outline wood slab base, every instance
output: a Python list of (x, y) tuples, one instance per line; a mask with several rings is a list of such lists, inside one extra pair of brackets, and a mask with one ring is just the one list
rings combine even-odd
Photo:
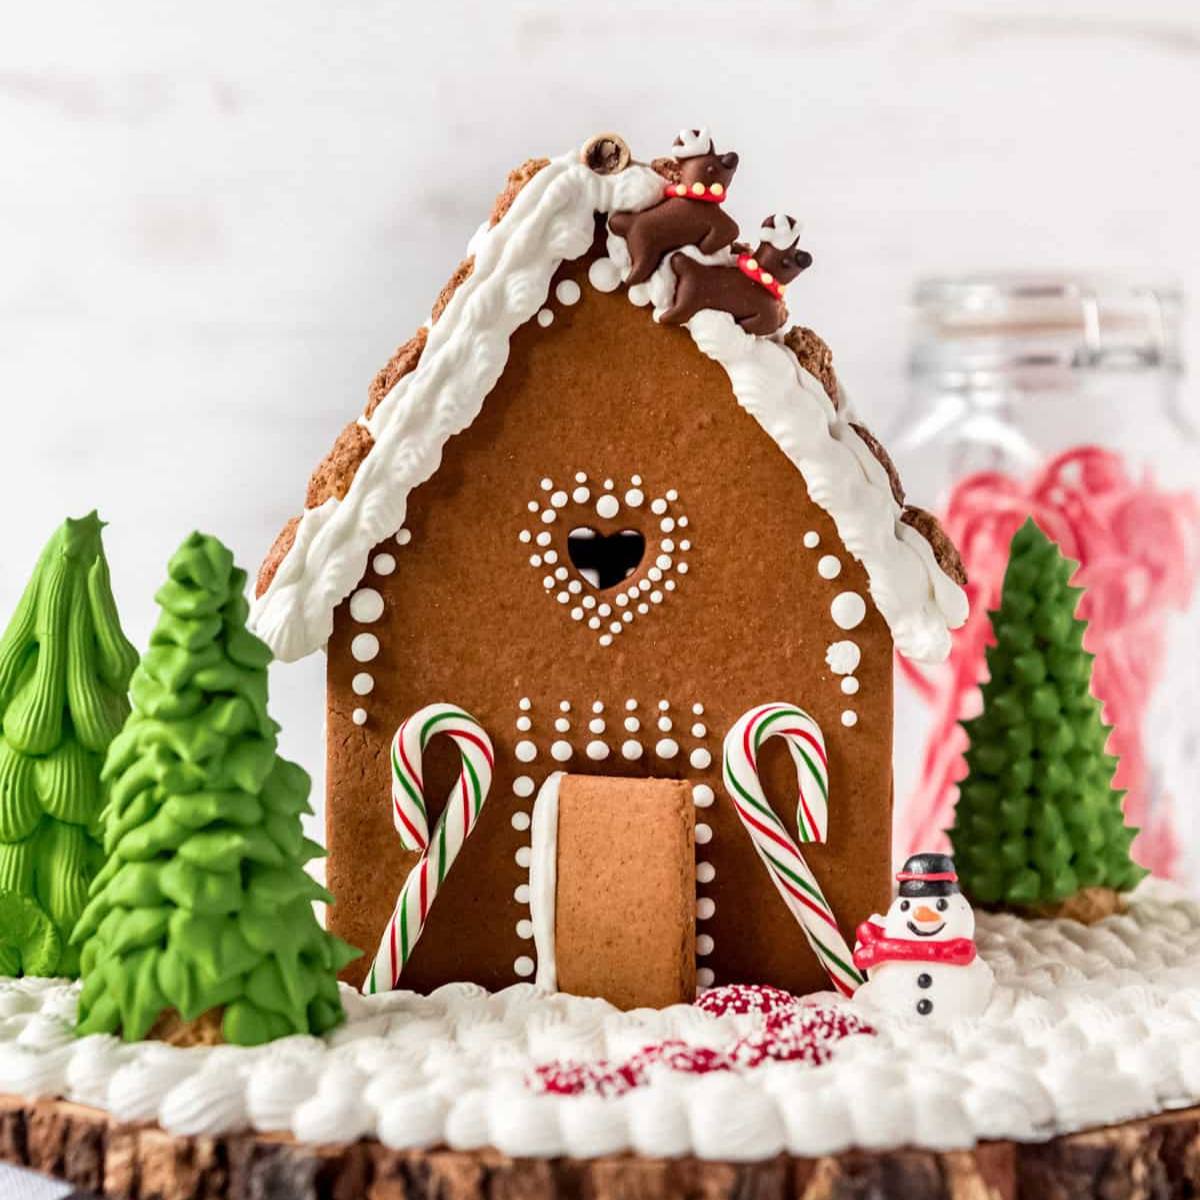
[(557, 1196), (589, 1200), (945, 1200), (1169, 1200), (1200, 1195), (1200, 1107), (1062, 1137), (1042, 1144), (984, 1143), (970, 1151), (856, 1151), (821, 1159), (780, 1158), (748, 1164), (617, 1156), (586, 1161), (513, 1159), (494, 1152), (392, 1151), (375, 1141), (328, 1147), (301, 1145), (284, 1136), (245, 1134), (220, 1137), (175, 1137), (153, 1126), (122, 1124), (97, 1110), (65, 1102), (0, 1096), (0, 1159), (69, 1182), (82, 1197), (109, 1197), (124, 1200), (478, 1200), (551, 1200)]

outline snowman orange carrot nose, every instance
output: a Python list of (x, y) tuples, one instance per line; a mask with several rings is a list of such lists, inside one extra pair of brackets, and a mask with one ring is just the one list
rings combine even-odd
[(914, 913), (914, 918), (919, 922), (936, 922), (941, 919), (938, 913), (926, 906), (919, 906)]

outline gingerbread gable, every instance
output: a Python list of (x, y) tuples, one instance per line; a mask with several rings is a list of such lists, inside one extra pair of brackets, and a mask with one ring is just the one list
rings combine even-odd
[[(506, 367), (512, 335), (542, 310), (552, 278), (562, 262), (582, 257), (594, 244), (597, 214), (638, 213), (662, 201), (665, 177), (650, 166), (631, 163), (619, 140), (610, 138), (547, 162), (532, 162), (516, 173), (436, 307), (431, 325), (402, 347), (376, 386), (367, 413), (347, 428), (311, 483), (305, 512), (285, 526), (260, 575), (252, 626), (280, 658), (295, 661), (328, 642), (335, 610), (364, 576), (372, 548), (404, 525), (410, 492), (437, 472), (447, 440), (472, 424)], [(685, 323), (698, 349), (725, 369), (738, 404), (765, 430), (803, 477), (810, 497), (832, 518), (842, 544), (867, 572), (870, 594), (901, 653), (918, 661), (940, 661), (949, 651), (950, 631), (964, 621), (968, 611), (957, 559), (928, 515), (904, 505), (889, 463), (873, 439), (839, 412), (838, 402), (793, 351), (805, 340), (794, 331), (765, 338), (748, 332), (727, 313), (702, 308)], [(676, 295), (676, 274), (669, 255), (646, 282), (629, 289), (629, 298), (665, 316)], [(614, 291), (631, 270), (623, 239), (609, 233), (607, 257), (592, 263), (588, 281), (602, 291)], [(733, 249), (708, 256), (689, 246), (679, 253), (700, 264), (732, 262)]]

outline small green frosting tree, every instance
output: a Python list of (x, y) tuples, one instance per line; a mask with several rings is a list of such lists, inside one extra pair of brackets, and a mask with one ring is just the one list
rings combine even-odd
[(120, 628), (101, 539), (102, 523), (95, 512), (79, 520), (67, 519), (46, 545), (0, 644), (0, 974), (78, 975), (79, 952), (67, 943), (86, 902), (89, 883), (102, 863), (99, 822), (102, 804), (101, 770), (105, 753), (129, 713), (128, 686), (138, 656)]
[(219, 540), (196, 533), (186, 540), (169, 563), (168, 580), (156, 596), (162, 612), (132, 682), (133, 713), (111, 746), (102, 774), (109, 791), (103, 820), (106, 859), (73, 937), (82, 947), (83, 986), (79, 1004), (79, 1034), (119, 1032), (128, 1041), (142, 1039), (160, 1019), (188, 1022), (219, 1016), (224, 1041), (250, 1046), (290, 1034), (322, 1034), (344, 1019), (335, 974), (358, 953), (320, 927), (311, 902), (333, 898), (304, 871), (304, 863), (324, 852), (301, 832), (310, 783), (305, 771), (276, 754), (278, 727), (267, 713), (269, 649), (246, 628), (245, 575)]
[(999, 609), (991, 614), (995, 644), (986, 650), (990, 679), (982, 685), (983, 709), (979, 716), (962, 723), (969, 737), (968, 774), (962, 784), (950, 835), (963, 888), (976, 902), (1026, 908), (1056, 905), (1089, 887), (1128, 891), (1146, 874), (1129, 856), (1136, 830), (1124, 824), (1121, 792), (1112, 786), (1117, 760), (1105, 751), (1111, 728), (1102, 721), (1100, 702), (1091, 694), (1092, 655), (1082, 648), (1086, 622), (1074, 616), (1082, 590), (1069, 584), (1075, 567), (1029, 518), (1013, 538)]

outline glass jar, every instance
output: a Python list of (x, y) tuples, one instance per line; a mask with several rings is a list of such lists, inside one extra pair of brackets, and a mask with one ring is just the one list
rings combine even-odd
[(889, 430), (888, 443), (913, 501), (937, 512), (964, 556), (973, 613), (947, 663), (930, 669), (902, 663), (897, 700), (897, 855), (936, 847), (951, 820), (966, 739), (957, 721), (978, 711), (989, 611), (997, 605), (1011, 535), (1030, 514), (1079, 566), (1074, 582), (1086, 588), (1079, 612), (1090, 621), (1085, 645), (1096, 655), (1092, 685), (1114, 730), (1109, 747), (1120, 759), (1115, 785), (1126, 790), (1126, 819), (1141, 830), (1133, 854), (1156, 874), (1200, 886), (1200, 716), (1200, 442), (1181, 400), (1180, 293), (1174, 285), (1114, 276), (1015, 274), (926, 279), (915, 288), (909, 401)]

